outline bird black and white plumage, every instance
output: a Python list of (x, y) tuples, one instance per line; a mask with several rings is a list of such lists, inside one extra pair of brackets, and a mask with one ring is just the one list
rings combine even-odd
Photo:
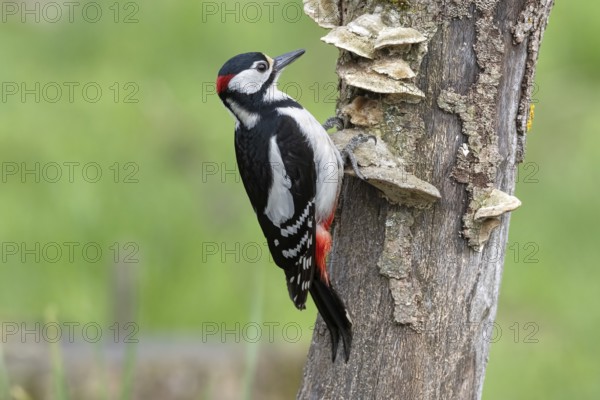
[(343, 160), (327, 132), (312, 115), (293, 99), (277, 89), (276, 82), (283, 68), (303, 54), (303, 49), (273, 59), (259, 52), (241, 54), (227, 61), (218, 73), (217, 91), (224, 104), (235, 118), (235, 147), (238, 166), (243, 183), (266, 239), (275, 263), (284, 270), (290, 297), (297, 308), (304, 309), (309, 292), (331, 333), (334, 361), (340, 336), (343, 342), (346, 361), (349, 357), (352, 335), (350, 318), (343, 303), (330, 284), (325, 263), (326, 257), (331, 247), (331, 237), (329, 230), (335, 212), (343, 175)]

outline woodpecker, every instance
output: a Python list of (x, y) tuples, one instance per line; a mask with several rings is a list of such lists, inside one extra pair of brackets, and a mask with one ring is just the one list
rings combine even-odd
[(349, 357), (352, 338), (352, 323), (346, 307), (332, 286), (326, 268), (326, 258), (332, 244), (330, 229), (334, 216), (342, 182), (344, 165), (342, 157), (323, 126), (300, 104), (277, 88), (277, 80), (284, 68), (305, 53), (303, 49), (281, 55), (273, 59), (260, 52), (239, 54), (226, 62), (218, 73), (216, 88), (218, 95), (235, 120), (235, 152), (241, 178), (275, 263), (284, 270), (289, 295), (296, 308), (304, 310), (309, 292), (330, 332), (332, 347), (332, 362), (336, 359), (337, 348), (341, 336), (346, 363)]

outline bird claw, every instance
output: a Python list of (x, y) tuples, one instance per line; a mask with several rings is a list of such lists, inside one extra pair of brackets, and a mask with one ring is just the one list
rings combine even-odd
[(356, 158), (354, 154), (354, 151), (357, 146), (363, 143), (366, 143), (369, 139), (373, 139), (376, 145), (377, 143), (377, 138), (372, 135), (359, 134), (353, 137), (344, 148), (341, 153), (343, 159), (345, 163), (349, 162), (353, 170), (358, 178), (366, 182), (365, 176), (360, 172)]
[(340, 118), (336, 116), (327, 119), (322, 125), (325, 130), (328, 130), (335, 127), (338, 131), (343, 129), (343, 120)]
[[(353, 152), (356, 147), (362, 143), (366, 143), (369, 139), (373, 139), (374, 143), (377, 144), (377, 138), (372, 135), (359, 134), (353, 137), (344, 148), (341, 153), (343, 159), (345, 164), (349, 163), (351, 166), (357, 177), (366, 182), (366, 179), (359, 169), (358, 164)], [(335, 127), (338, 131), (344, 129), (343, 120), (336, 116), (327, 119), (322, 125), (325, 130), (328, 130)]]

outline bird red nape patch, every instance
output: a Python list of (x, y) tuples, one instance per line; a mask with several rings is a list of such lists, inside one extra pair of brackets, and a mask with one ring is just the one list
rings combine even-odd
[(218, 94), (219, 94), (224, 91), (227, 87), (229, 82), (235, 75), (236, 74), (227, 74), (229, 75), (218, 76), (216, 84), (216, 89)]

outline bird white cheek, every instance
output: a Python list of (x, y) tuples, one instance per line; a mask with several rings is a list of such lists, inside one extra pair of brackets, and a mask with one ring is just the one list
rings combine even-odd
[(235, 91), (239, 93), (248, 94), (252, 94), (258, 92), (269, 77), (268, 73), (262, 73), (254, 69), (250, 69), (242, 72), (238, 74), (233, 78), (230, 81), (228, 85), (229, 89)]

